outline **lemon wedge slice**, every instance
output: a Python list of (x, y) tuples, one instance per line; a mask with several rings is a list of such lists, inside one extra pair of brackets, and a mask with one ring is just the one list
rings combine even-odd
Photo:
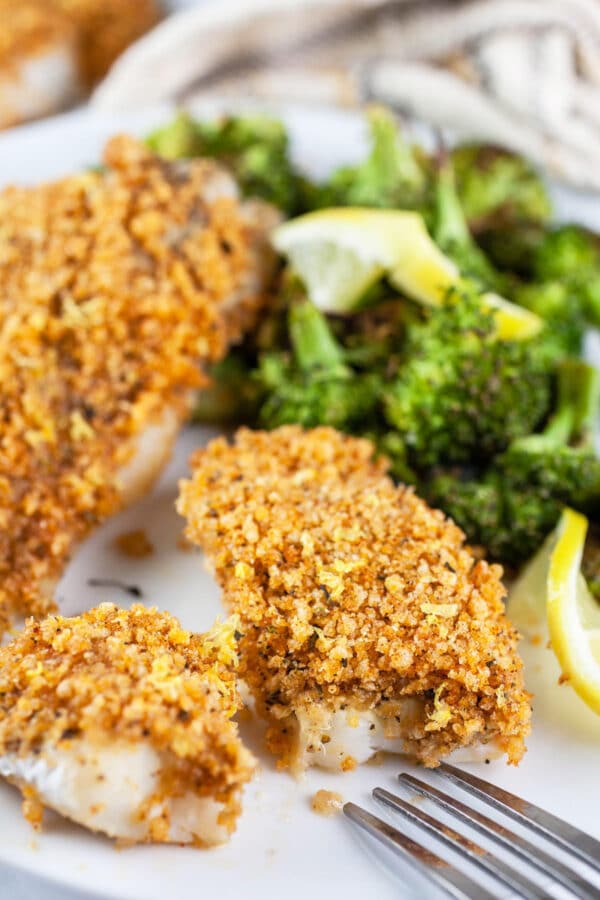
[[(383, 277), (388, 277), (392, 285), (413, 299), (426, 305), (439, 306), (450, 288), (460, 286), (461, 280), (457, 267), (437, 246), (430, 237), (421, 214), (411, 211), (348, 207), (321, 210), (298, 217), (277, 227), (272, 234), (273, 246), (287, 257), (292, 268), (304, 283), (311, 301), (323, 312), (342, 313), (352, 311), (369, 288)], [(486, 294), (483, 301), (495, 312), (498, 338), (518, 340), (531, 337), (541, 329), (542, 321), (534, 314), (494, 294)]]
[(586, 517), (570, 509), (565, 509), (556, 529), (526, 568), (512, 589), (507, 612), (514, 623), (524, 634), (547, 624), (552, 648), (558, 660), (565, 678), (575, 691), (594, 712), (600, 714), (600, 606), (591, 595), (581, 571), (581, 562), (588, 524)]
[(585, 517), (570, 510), (566, 510), (559, 525), (557, 539), (551, 558), (548, 579), (547, 612), (551, 643), (565, 677), (579, 695), (596, 713), (600, 714), (600, 607), (590, 593), (581, 571), (581, 561), (588, 523)]
[(457, 267), (439, 250), (430, 237), (420, 214), (415, 212), (350, 207), (326, 209), (307, 214), (280, 225), (273, 233), (273, 244), (278, 251), (288, 257), (292, 267), (303, 281), (314, 304), (324, 312), (345, 312), (351, 310), (368, 288), (385, 275), (390, 275), (394, 285), (416, 299), (429, 303), (439, 303), (450, 285), (456, 282), (458, 275)]
[(498, 336), (504, 340), (524, 340), (533, 337), (541, 331), (543, 323), (539, 316), (527, 309), (509, 301), (497, 294), (487, 291), (482, 297), (483, 302), (493, 312)]

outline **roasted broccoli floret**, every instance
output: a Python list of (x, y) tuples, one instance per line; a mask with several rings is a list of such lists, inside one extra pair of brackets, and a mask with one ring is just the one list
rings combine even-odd
[(556, 280), (574, 275), (583, 270), (587, 270), (597, 265), (599, 260), (597, 240), (582, 227), (570, 224), (546, 230), (534, 250), (533, 259), (533, 274), (536, 279), (544, 281)]
[(482, 289), (503, 292), (505, 285), (501, 275), (495, 270), (471, 235), (456, 189), (454, 172), (451, 160), (445, 154), (441, 157), (438, 169), (435, 196), (435, 220), (433, 236), (437, 244), (457, 265), (462, 275), (469, 278)]
[(533, 259), (533, 279), (544, 282), (558, 282), (567, 288), (573, 304), (576, 304), (583, 319), (590, 325), (600, 326), (600, 245), (597, 237), (578, 225), (565, 225), (547, 231), (536, 248)]
[(148, 139), (149, 146), (156, 152), (170, 159), (206, 156), (220, 160), (232, 170), (244, 194), (263, 198), (290, 214), (299, 210), (302, 180), (294, 170), (288, 154), (288, 137), (284, 126), (280, 121), (262, 115), (244, 116), (230, 116), (212, 121), (196, 121), (182, 111), (169, 125), (155, 131)]
[(392, 114), (382, 107), (372, 107), (368, 114), (371, 142), (371, 151), (365, 161), (358, 165), (342, 167), (334, 172), (327, 181), (315, 191), (308, 204), (313, 207), (342, 206), (356, 206), (411, 209), (420, 208), (425, 203), (429, 180), (426, 161), (401, 135), (396, 121)]
[(389, 423), (398, 431), (406, 445), (409, 462), (421, 468), (443, 462), (464, 462), (489, 458), (507, 446), (510, 441), (533, 431), (547, 413), (551, 398), (551, 372), (553, 361), (542, 340), (501, 341), (496, 338), (493, 316), (485, 310), (477, 293), (464, 290), (450, 294), (446, 303), (440, 308), (432, 309), (424, 322), (409, 326), (403, 361), (396, 377), (385, 390), (385, 412)]
[(506, 227), (517, 221), (543, 222), (548, 220), (552, 212), (551, 205), (545, 186), (529, 162), (517, 155), (491, 145), (467, 144), (452, 150), (452, 158), (456, 174), (459, 197), (470, 228), (478, 231), (499, 221)]
[(579, 295), (568, 282), (550, 281), (543, 283), (526, 283), (516, 286), (513, 292), (513, 299), (519, 304), (535, 313), (546, 322), (546, 332), (545, 337), (548, 345), (554, 344), (557, 358), (572, 355), (578, 355), (581, 351), (587, 324), (585, 312)]
[(284, 424), (295, 423), (310, 427), (322, 424), (332, 426), (342, 430), (349, 430), (360, 423), (362, 428), (368, 427), (368, 419), (375, 406), (379, 389), (379, 378), (375, 373), (357, 374), (345, 362), (343, 349), (334, 336), (324, 315), (305, 299), (290, 306), (288, 323), (291, 352), (262, 353), (255, 376), (265, 394), (259, 413), (259, 421), (264, 427), (274, 428)]
[(251, 366), (240, 350), (234, 349), (223, 360), (215, 364), (208, 373), (212, 382), (210, 386), (198, 392), (192, 416), (193, 421), (207, 423), (249, 422), (254, 420), (257, 412), (260, 395), (259, 387), (251, 377)]
[(496, 269), (511, 276), (517, 276), (529, 280), (533, 278), (534, 258), (538, 248), (546, 232), (545, 226), (537, 222), (518, 222), (505, 225), (500, 222), (492, 227), (488, 227), (477, 233), (477, 242)]
[(478, 478), (471, 472), (460, 474), (449, 472), (438, 476), (425, 485), (428, 498), (458, 522), (472, 542), (483, 545), (492, 557), (516, 565), (530, 557), (555, 526), (564, 504), (597, 515), (600, 502), (600, 462), (594, 453), (594, 437), (600, 398), (600, 373), (581, 360), (567, 360), (559, 367), (557, 407), (543, 432), (515, 440), (503, 454), (496, 458), (488, 470)]

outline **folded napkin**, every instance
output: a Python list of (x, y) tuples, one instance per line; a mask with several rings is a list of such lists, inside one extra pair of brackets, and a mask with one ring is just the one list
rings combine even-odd
[(183, 102), (212, 94), (351, 105), (374, 99), (388, 103), (402, 113), (450, 130), (462, 138), (494, 142), (523, 153), (561, 178), (581, 187), (600, 189), (600, 4), (593, 0), (420, 0), (210, 0), (175, 14), (127, 50), (97, 90), (92, 101), (97, 107), (118, 108), (167, 99)]

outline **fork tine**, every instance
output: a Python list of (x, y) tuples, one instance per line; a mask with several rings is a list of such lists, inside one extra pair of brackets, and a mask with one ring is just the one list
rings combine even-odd
[(482, 779), (447, 764), (442, 764), (439, 768), (440, 773), (451, 781), (492, 806), (566, 851), (570, 852), (600, 873), (600, 842), (577, 828), (534, 804), (520, 798)]
[(546, 876), (550, 877), (576, 895), (584, 900), (600, 900), (600, 890), (582, 876), (538, 847), (499, 823), (476, 811), (455, 798), (410, 775), (403, 773), (398, 776), (400, 784), (430, 800), (462, 821), (471, 826), (478, 832), (488, 837)]
[(491, 876), (501, 883), (517, 892), (519, 896), (528, 900), (546, 900), (547, 890), (539, 886), (485, 849), (458, 832), (421, 810), (384, 789), (376, 787), (373, 792), (374, 798), (399, 813)]
[(449, 863), (400, 832), (390, 824), (368, 812), (352, 802), (344, 804), (343, 811), (348, 818), (398, 855), (429, 881), (456, 900), (496, 900), (496, 896), (486, 891), (476, 882)]

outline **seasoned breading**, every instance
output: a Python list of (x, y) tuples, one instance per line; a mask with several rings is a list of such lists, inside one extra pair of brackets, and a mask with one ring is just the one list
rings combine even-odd
[(129, 45), (158, 23), (161, 17), (161, 3), (156, 0), (129, 0), (125, 3), (121, 0), (50, 0), (51, 5), (64, 13), (77, 29), (80, 71), (86, 85), (90, 87), (106, 74), (111, 65)]
[(112, 64), (129, 45), (156, 24), (161, 16), (160, 3), (150, 0), (67, 0), (0, 0), (0, 129), (30, 119), (54, 113), (74, 103), (105, 75)]
[(52, 587), (77, 543), (101, 520), (147, 488), (169, 454), (178, 426), (187, 414), (193, 389), (206, 382), (199, 365), (218, 359), (254, 320), (265, 302), (275, 261), (267, 236), (278, 214), (270, 207), (257, 201), (240, 202), (233, 179), (214, 162), (206, 160), (167, 164), (131, 138), (112, 138), (105, 151), (106, 172), (91, 172), (33, 189), (9, 188), (0, 194), (0, 413), (2, 420), (0, 447), (0, 612), (6, 625), (15, 611), (40, 615), (50, 610)]
[(0, 0), (0, 15), (2, 19), (2, 27), (0, 31), (0, 63), (3, 68), (18, 65), (23, 58), (34, 57), (40, 52), (44, 52), (65, 36), (72, 42), (74, 29), (66, 15), (42, 0), (27, 0), (17, 3), (12, 0)]
[(231, 717), (239, 706), (235, 677), (237, 661), (233, 622), (218, 626), (206, 635), (190, 634), (172, 616), (137, 604), (127, 611), (107, 603), (76, 618), (51, 617), (41, 622), (29, 620), (24, 631), (0, 651), (0, 772), (18, 785), (24, 794), (24, 811), (35, 826), (41, 823), (42, 806), (49, 806), (88, 827), (123, 839), (139, 841), (214, 843), (227, 838), (239, 813), (241, 787), (252, 775), (254, 760), (242, 745)]
[(79, 94), (80, 84), (78, 69), (77, 36), (75, 26), (61, 10), (44, 0), (0, 0), (0, 129), (28, 119), (56, 112), (75, 100)]
[(521, 758), (530, 719), (529, 695), (524, 691), (521, 662), (517, 654), (517, 633), (505, 617), (500, 567), (475, 560), (457, 526), (419, 499), (411, 488), (395, 486), (385, 473), (386, 462), (373, 459), (373, 445), (323, 427), (308, 431), (290, 425), (269, 433), (239, 430), (232, 446), (220, 437), (192, 457), (193, 479), (182, 483), (178, 509), (188, 519), (187, 537), (203, 547), (222, 587), (226, 607), (241, 616), (240, 674), (254, 695), (259, 711), (271, 721), (271, 745), (298, 768), (313, 762), (349, 769), (379, 747), (400, 749), (431, 766), (454, 749), (479, 743), (496, 745), (515, 763)]

